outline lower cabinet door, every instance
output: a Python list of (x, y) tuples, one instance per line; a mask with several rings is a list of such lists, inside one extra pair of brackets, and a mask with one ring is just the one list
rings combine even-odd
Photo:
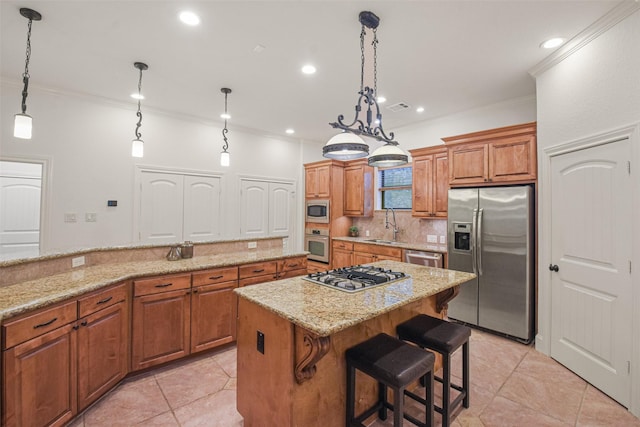
[(4, 382), (2, 405), (3, 416), (2, 425), (7, 427), (14, 426), (22, 427), (59, 426), (65, 425), (77, 412), (76, 365), (76, 333), (71, 323), (23, 343), (3, 352)]
[(139, 370), (183, 357), (189, 354), (190, 340), (190, 297), (191, 291), (187, 289), (137, 297), (133, 298), (132, 347), (132, 371)]
[(191, 349), (192, 353), (208, 349), (234, 341), (236, 337), (237, 297), (233, 291), (237, 286), (237, 281), (219, 284), (207, 285), (194, 288), (192, 300)]
[(78, 410), (81, 411), (114, 386), (128, 374), (129, 333), (129, 314), (127, 302), (123, 301), (119, 303), (81, 319), (79, 324), (78, 335)]

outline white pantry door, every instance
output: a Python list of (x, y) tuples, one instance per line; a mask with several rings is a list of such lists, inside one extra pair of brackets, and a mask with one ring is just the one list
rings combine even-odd
[(220, 237), (220, 177), (214, 177), (185, 175), (184, 178), (184, 240), (196, 241), (213, 241)]
[(552, 203), (551, 226), (552, 246), (551, 251), (552, 267), (558, 271), (551, 273), (551, 356), (626, 407), (630, 405), (630, 374), (632, 319), (632, 288), (630, 268), (632, 237), (631, 179), (629, 170), (630, 142), (626, 139), (551, 157), (551, 183)]
[(269, 182), (269, 229), (270, 235), (291, 235), (292, 211), (293, 206), (292, 199), (294, 196), (293, 189), (294, 185), (291, 183), (285, 183)]
[(140, 206), (139, 227), (139, 238), (141, 242), (162, 244), (167, 243), (176, 243), (182, 241), (183, 221), (183, 187), (184, 179), (183, 175), (152, 172), (141, 172)]

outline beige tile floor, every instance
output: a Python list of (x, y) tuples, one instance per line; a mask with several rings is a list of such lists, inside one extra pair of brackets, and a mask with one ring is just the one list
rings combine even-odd
[[(633, 416), (624, 408), (551, 359), (538, 352), (531, 346), (526, 346), (489, 334), (474, 330), (471, 339), (471, 406), (459, 413), (453, 424), (457, 427), (466, 426), (601, 426), (640, 427), (640, 419)], [(242, 417), (236, 412), (236, 350), (232, 347), (177, 363), (128, 379), (91, 407), (73, 423), (72, 427), (125, 426), (168, 426), (243, 427)], [(371, 427), (392, 426), (392, 413), (386, 422), (376, 421)], [(459, 354), (453, 357), (455, 366), (459, 366)], [(453, 376), (459, 379), (460, 369), (456, 368)], [(415, 410), (414, 405), (408, 401), (408, 410)], [(440, 424), (439, 414), (435, 419)]]

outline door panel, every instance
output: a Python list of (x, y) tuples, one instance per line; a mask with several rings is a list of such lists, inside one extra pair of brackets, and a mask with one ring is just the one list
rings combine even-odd
[(220, 236), (220, 178), (216, 177), (193, 176), (187, 175), (184, 179), (184, 240), (199, 241), (210, 241), (214, 240)]
[(41, 178), (12, 177), (0, 176), (0, 257), (5, 258), (17, 258), (35, 256), (39, 255), (40, 210), (41, 192)]
[[(456, 250), (454, 246), (455, 240), (453, 228), (455, 223), (462, 223), (473, 224), (473, 212), (478, 206), (478, 189), (449, 189), (448, 208), (448, 268), (455, 270), (474, 273), (472, 257), (473, 252)], [(478, 278), (460, 285), (460, 293), (449, 304), (448, 313), (449, 317), (472, 324), (478, 324)], [(476, 232), (472, 229), (472, 235)]]
[(257, 237), (268, 235), (269, 199), (269, 186), (267, 182), (248, 180), (241, 180), (241, 235), (248, 237)]
[(478, 325), (493, 330), (526, 340), (531, 339), (533, 316), (532, 310), (533, 286), (533, 222), (532, 187), (520, 187), (482, 188), (479, 192), (479, 204), (478, 233), (482, 233), (478, 250), (479, 290), (479, 304)]
[(292, 205), (291, 200), (293, 196), (293, 184), (285, 183), (279, 183), (269, 182), (269, 231), (270, 235), (290, 235), (290, 230)]
[(552, 322), (551, 329), (551, 356), (625, 406), (630, 405), (630, 376), (628, 369), (631, 353), (631, 275), (629, 269), (631, 254), (631, 181), (627, 166), (630, 155), (630, 144), (628, 138), (620, 141), (559, 155), (551, 159), (551, 177), (552, 211), (551, 224), (552, 246), (551, 250), (552, 262), (558, 265), (559, 271), (551, 274)]
[(152, 243), (174, 243), (182, 240), (183, 216), (183, 187), (184, 179), (183, 175), (151, 172), (142, 172), (141, 177), (141, 198), (139, 228), (140, 232), (140, 241)]

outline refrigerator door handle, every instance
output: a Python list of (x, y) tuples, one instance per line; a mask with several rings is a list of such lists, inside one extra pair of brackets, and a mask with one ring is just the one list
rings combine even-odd
[(482, 266), (482, 230), (483, 214), (483, 210), (481, 207), (478, 212), (477, 227), (477, 250), (478, 254), (477, 259), (478, 270), (480, 277), (483, 273)]
[(473, 211), (471, 237), (471, 247), (472, 269), (474, 274), (478, 275), (477, 263), (476, 258), (476, 235), (477, 223), (478, 209), (474, 209)]

